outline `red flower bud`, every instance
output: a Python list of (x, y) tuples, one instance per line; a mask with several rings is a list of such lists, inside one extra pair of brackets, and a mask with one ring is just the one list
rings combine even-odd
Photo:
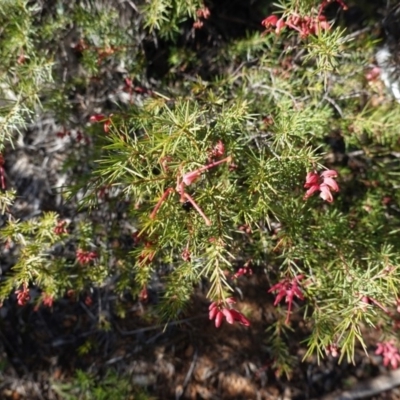
[(215, 319), (215, 324), (216, 328), (219, 328), (221, 326), (223, 318), (223, 315), (221, 311), (218, 311), (218, 312)]

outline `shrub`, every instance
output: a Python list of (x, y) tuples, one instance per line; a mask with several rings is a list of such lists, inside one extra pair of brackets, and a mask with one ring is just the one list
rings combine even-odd
[[(342, 14), (347, 6), (342, 2), (307, 0), (282, 2), (276, 8), (261, 0), (254, 5), (264, 16), (256, 28), (210, 47), (207, 37), (218, 23), (217, 1), (208, 7), (197, 1), (150, 0), (139, 9), (98, 2), (59, 2), (47, 11), (36, 2), (21, 1), (6, 2), (0, 12), (3, 39), (1, 87), (2, 95), (0, 148), (6, 159), (0, 170), (3, 186), (0, 202), (5, 222), (1, 230), (4, 252), (14, 264), (3, 279), (0, 294), (3, 302), (15, 291), (18, 304), (50, 305), (68, 291), (80, 293), (91, 287), (104, 287), (112, 276), (117, 295), (131, 294), (144, 300), (156, 282), (161, 281), (157, 314), (164, 319), (175, 319), (185, 310), (200, 282), (208, 282), (207, 298), (210, 302), (210, 317), (219, 328), (223, 321), (251, 326), (251, 317), (235, 305), (234, 292), (248, 274), (266, 276), (271, 299), (276, 306), (276, 319), (266, 333), (278, 371), (291, 370), (283, 333), (291, 325), (297, 330), (301, 321), (308, 329), (307, 355), (339, 355), (352, 361), (356, 344), (366, 348), (362, 332), (380, 327), (383, 341), (393, 339), (398, 301), (398, 176), (397, 131), (399, 115), (394, 104), (383, 99), (378, 81), (366, 82), (363, 68), (373, 56), (373, 37), (350, 31), (325, 16), (333, 6)], [(7, 153), (37, 118), (42, 119), (49, 114), (59, 127), (57, 137), (65, 155), (64, 184), (52, 189), (57, 191), (58, 205), (50, 210), (18, 217), (20, 199), (7, 181)], [(103, 107), (94, 107), (96, 96), (104, 96)], [(39, 287), (41, 295), (31, 298), (30, 288)]]

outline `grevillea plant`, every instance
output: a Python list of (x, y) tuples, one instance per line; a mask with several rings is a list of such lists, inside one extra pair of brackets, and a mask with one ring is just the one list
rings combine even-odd
[[(1, 301), (52, 307), (59, 297), (84, 292), (87, 305), (93, 301), (87, 294), (92, 287), (103, 287), (112, 276), (116, 293), (147, 301), (150, 290), (159, 290), (158, 315), (165, 320), (177, 318), (186, 310), (202, 281), (208, 303), (210, 324), (225, 330), (224, 321), (252, 330), (252, 308), (243, 308), (235, 290), (252, 278), (259, 277), (258, 291), (268, 295), (276, 314), (268, 321), (266, 336), (275, 369), (288, 373), (292, 365), (284, 335), (301, 324), (307, 327), (307, 355), (330, 355), (353, 360), (355, 346), (367, 348), (363, 339), (364, 331), (380, 329), (382, 338), (376, 353), (383, 355), (385, 365), (397, 366), (399, 361), (395, 330), (398, 318), (399, 259), (398, 244), (400, 239), (397, 180), (400, 169), (397, 128), (400, 122), (400, 114), (383, 94), (378, 75), (366, 80), (360, 66), (372, 59), (372, 32), (363, 35), (346, 31), (326, 10), (336, 6), (336, 15), (344, 15), (348, 6), (341, 1), (310, 0), (282, 1), (276, 9), (263, 0), (255, 3), (262, 14), (256, 25), (259, 29), (220, 45), (218, 51), (209, 51), (201, 36), (203, 32), (212, 34), (218, 2), (151, 0), (122, 29), (118, 10), (71, 3), (64, 11), (47, 15), (31, 9), (28, 1), (8, 5), (10, 12), (0, 16), (9, 29), (3, 32), (13, 53), (0, 61), (9, 75), (1, 77), (0, 90), (9, 99), (6, 107), (0, 109), (2, 126), (0, 172), (0, 208), (6, 219), (0, 231), (4, 254), (13, 259), (0, 288)], [(40, 98), (44, 111), (51, 114), (62, 128), (54, 133), (54, 140), (69, 144), (65, 183), (56, 189), (63, 207), (19, 219), (13, 203), (18, 200), (7, 177), (7, 156), (18, 128), (22, 134)], [(54, 55), (62, 53), (55, 38), (65, 37), (71, 23), (77, 36), (69, 48), (84, 75), (78, 76), (45, 63)], [(112, 81), (109, 98), (118, 105), (78, 109), (67, 101), (77, 91), (92, 93), (98, 83)], [(151, 39), (166, 46), (169, 58), (149, 80), (150, 69), (160, 58), (148, 59)], [(22, 21), (30, 29), (25, 42), (16, 34)], [(196, 61), (204, 57), (208, 61), (197, 70)], [(33, 296), (31, 288), (39, 289), (40, 295)], [(12, 40), (15, 36), (21, 41), (17, 47)], [(38, 76), (28, 73), (32, 67)]]

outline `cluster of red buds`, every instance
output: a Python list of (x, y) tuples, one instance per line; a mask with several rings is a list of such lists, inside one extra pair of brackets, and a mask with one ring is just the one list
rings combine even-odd
[(337, 358), (339, 354), (340, 350), (337, 344), (334, 343), (329, 345), (325, 348), (325, 352), (327, 356), (330, 355), (334, 358)]
[(400, 364), (400, 358), (399, 349), (394, 345), (394, 341), (392, 340), (390, 341), (377, 343), (377, 348), (375, 352), (376, 355), (382, 355), (383, 359), (383, 364), (385, 367), (390, 365), (392, 369), (397, 369)]
[(44, 305), (50, 308), (53, 306), (54, 298), (53, 296), (45, 293), (43, 293), (42, 296), (42, 301), (43, 305)]
[(278, 34), (286, 27), (290, 28), (299, 32), (301, 38), (305, 38), (313, 34), (317, 34), (321, 31), (330, 29), (330, 25), (325, 16), (321, 15), (316, 16), (312, 17), (308, 16), (301, 16), (295, 13), (287, 16), (286, 20), (282, 17), (279, 19), (276, 15), (272, 15), (268, 17), (262, 21), (262, 25), (267, 29), (267, 33), (273, 31)]
[(17, 59), (17, 63), (20, 65), (24, 64), (25, 63), (27, 59), (26, 55), (22, 52), (21, 52), (18, 57)]
[(308, 189), (304, 196), (304, 200), (308, 199), (311, 196), (317, 191), (320, 191), (320, 197), (324, 200), (330, 203), (334, 200), (331, 191), (339, 192), (339, 187), (337, 183), (333, 178), (336, 178), (338, 175), (335, 170), (326, 170), (319, 175), (315, 172), (309, 172), (306, 177), (306, 182), (303, 186)]
[(325, 0), (320, 5), (318, 13), (315, 11), (316, 15), (311, 16), (307, 15), (302, 16), (295, 12), (293, 12), (285, 17), (278, 18), (276, 15), (271, 15), (264, 19), (261, 23), (266, 29), (269, 32), (274, 31), (277, 35), (286, 27), (294, 30), (298, 32), (302, 38), (308, 37), (310, 35), (316, 35), (325, 30), (325, 31), (330, 30), (331, 26), (322, 13), (328, 4), (335, 1), (345, 10), (348, 8), (342, 0)]
[(209, 18), (211, 14), (208, 8), (204, 6), (203, 8), (197, 10), (196, 13), (197, 18), (193, 24), (193, 28), (198, 29), (202, 28), (204, 24), (204, 22), (203, 21)]
[(76, 252), (76, 258), (80, 264), (84, 265), (89, 264), (89, 263), (97, 258), (97, 253), (92, 251), (85, 251), (81, 249), (78, 249)]
[(381, 68), (374, 66), (365, 73), (365, 77), (368, 82), (371, 82), (377, 80), (381, 73)]
[(22, 289), (16, 290), (15, 293), (17, 297), (17, 304), (21, 306), (23, 306), (27, 304), (30, 299), (29, 288), (28, 288), (26, 283), (24, 283), (22, 287)]
[(184, 261), (189, 262), (191, 261), (191, 253), (188, 247), (186, 247), (182, 252), (181, 256)]
[(209, 160), (211, 161), (217, 159), (221, 157), (225, 154), (225, 148), (224, 144), (220, 139), (213, 147), (209, 152)]
[(66, 227), (67, 222), (64, 220), (60, 220), (62, 221), (58, 221), (57, 225), (55, 226), (53, 230), (55, 234), (60, 235), (68, 233)]
[(300, 282), (305, 276), (300, 274), (291, 279), (289, 278), (285, 278), (269, 289), (267, 293), (277, 292), (274, 304), (275, 307), (284, 297), (287, 304), (288, 302), (288, 309), (286, 318), (285, 323), (288, 324), (292, 307), (293, 302), (295, 297), (301, 300), (304, 300), (304, 297), (300, 287)]
[(229, 298), (224, 301), (226, 302), (220, 301), (212, 302), (209, 308), (209, 320), (215, 320), (215, 325), (218, 329), (222, 324), (224, 317), (228, 323), (232, 324), (236, 321), (245, 326), (250, 326), (250, 321), (241, 313), (234, 309), (230, 308), (231, 305), (236, 303), (233, 298)]
[(113, 115), (114, 114), (110, 114), (109, 118), (102, 114), (95, 114), (90, 117), (89, 121), (92, 123), (100, 122), (103, 123), (103, 129), (105, 133), (108, 133), (112, 122), (111, 118)]
[(146, 302), (148, 299), (148, 291), (146, 286), (144, 286), (140, 292), (139, 295), (139, 301), (144, 302)]
[(248, 260), (244, 265), (243, 267), (239, 268), (237, 272), (232, 276), (232, 279), (236, 279), (241, 276), (246, 275), (251, 275), (253, 274), (253, 270), (250, 267), (251, 260)]
[(239, 231), (241, 231), (247, 234), (252, 234), (252, 229), (250, 225), (249, 224), (245, 224), (238, 227)]

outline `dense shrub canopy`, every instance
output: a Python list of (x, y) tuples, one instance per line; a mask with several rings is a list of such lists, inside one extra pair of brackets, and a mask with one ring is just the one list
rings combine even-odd
[[(185, 316), (195, 293), (202, 292), (210, 304), (210, 317), (218, 328), (225, 321), (251, 327), (252, 309), (240, 306), (240, 287), (251, 274), (260, 278), (260, 290), (270, 292), (270, 303), (277, 306), (265, 334), (275, 370), (289, 374), (292, 367), (285, 335), (291, 328), (306, 337), (306, 356), (331, 354), (353, 360), (355, 347), (365, 347), (365, 333), (379, 328), (383, 344), (396, 339), (399, 273), (399, 199), (398, 107), (384, 86), (373, 64), (378, 35), (373, 15), (377, 8), (363, 3), (363, 23), (348, 16), (361, 10), (354, 2), (310, 0), (282, 1), (277, 5), (261, 0), (247, 6), (239, 2), (217, 2), (150, 0), (145, 2), (79, 1), (56, 1), (47, 7), (39, 1), (3, 1), (0, 7), (1, 66), (0, 151), (1, 192), (0, 197), (3, 277), (0, 288), (1, 301), (48, 306), (68, 294), (89, 293), (92, 288), (112, 290), (117, 296), (115, 310), (123, 314), (120, 301), (128, 296), (145, 302), (152, 293), (158, 294), (149, 315), (167, 321)], [(23, 162), (16, 150), (45, 145), (52, 149), (44, 159)], [(380, 355), (390, 351), (381, 343)], [(228, 3), (235, 3), (239, 10), (232, 10)]]

